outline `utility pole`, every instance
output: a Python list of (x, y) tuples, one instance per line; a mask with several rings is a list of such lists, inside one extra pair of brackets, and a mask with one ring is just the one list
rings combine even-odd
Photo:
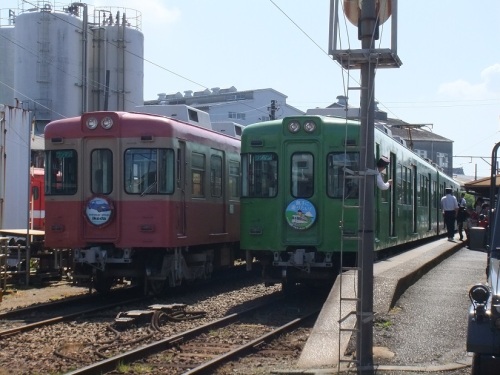
[(276, 118), (276, 111), (277, 109), (276, 104), (276, 100), (271, 100), (271, 106), (267, 108), (270, 112), (270, 120), (275, 120)]
[[(357, 374), (374, 375), (373, 352), (373, 267), (375, 231), (374, 200), (375, 180), (376, 174), (374, 153), (375, 81), (374, 76), (376, 68), (400, 67), (401, 63), (396, 51), (397, 39), (397, 0), (337, 0), (331, 0), (331, 9), (335, 9), (330, 18), (330, 47), (329, 52), (346, 70), (353, 69), (360, 69), (361, 80), (360, 95), (360, 173), (365, 173), (365, 179), (360, 183), (359, 200), (360, 205), (358, 227), (360, 242), (358, 249), (358, 297), (356, 309), (357, 331), (356, 359)], [(346, 50), (337, 48), (342, 28), (339, 24), (339, 8), (343, 11), (351, 23), (358, 28), (358, 38), (361, 42), (361, 50), (350, 49)], [(392, 14), (391, 33), (391, 49), (375, 48), (375, 42), (379, 37), (378, 29), (380, 24), (384, 23)], [(339, 7), (339, 1), (344, 4)]]
[[(375, 176), (371, 178), (366, 178), (365, 183), (360, 185), (360, 204), (362, 208), (359, 223), (359, 235), (363, 238), (358, 257), (358, 267), (362, 270), (360, 280), (358, 284), (358, 294), (360, 298), (357, 304), (358, 323), (357, 356), (359, 362), (358, 373), (373, 374), (373, 264), (374, 242), (374, 211), (373, 192), (375, 188)], [(369, 59), (361, 64), (361, 87), (360, 102), (361, 112), (360, 153), (360, 170), (364, 171), (374, 170), (375, 166), (374, 159), (374, 104), (375, 82), (374, 78), (375, 70), (375, 63)], [(358, 30), (358, 34), (362, 44), (362, 49), (372, 52), (374, 48), (375, 35), (378, 35), (378, 26), (375, 5), (375, 0), (363, 1)]]

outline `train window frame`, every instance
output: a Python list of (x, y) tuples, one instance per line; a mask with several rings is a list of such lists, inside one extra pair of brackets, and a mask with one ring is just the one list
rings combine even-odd
[(221, 198), (223, 194), (223, 184), (222, 186), (223, 168), (222, 169), (223, 161), (221, 155), (210, 155), (210, 189), (211, 197), (217, 198)]
[(133, 195), (170, 195), (174, 193), (175, 189), (175, 154), (173, 149), (169, 148), (129, 148), (124, 151), (123, 165), (124, 169), (124, 189), (125, 193)]
[(303, 152), (301, 151), (292, 153), (290, 163), (290, 194), (295, 198), (311, 198), (314, 194), (314, 182), (315, 178), (314, 161), (314, 155), (310, 152)]
[[(360, 155), (359, 151), (338, 151), (328, 153), (327, 158), (327, 168), (326, 172), (327, 176), (326, 180), (327, 182), (326, 190), (328, 198), (337, 199), (359, 199), (359, 179), (355, 178), (358, 174), (360, 166)], [(349, 183), (346, 181), (350, 179)]]
[(94, 194), (110, 195), (113, 190), (113, 152), (109, 149), (93, 149), (90, 154), (90, 182), (91, 192)]
[(230, 199), (238, 199), (242, 193), (240, 193), (241, 187), (241, 162), (234, 160), (229, 160), (228, 166), (229, 168), (228, 175), (229, 177), (228, 181), (229, 185), (229, 195)]
[(263, 152), (259, 153), (241, 153), (241, 198), (275, 198), (278, 194), (279, 161), (277, 153), (271, 152)]
[(37, 201), (40, 197), (40, 190), (38, 186), (32, 186), (31, 193), (32, 199), (33, 201)]
[(78, 154), (76, 150), (72, 149), (59, 149), (55, 150), (45, 150), (45, 172), (44, 176), (45, 184), (45, 196), (70, 195), (75, 195), (78, 190)]
[(206, 161), (206, 155), (198, 152), (192, 152), (191, 157), (191, 178), (192, 196), (196, 198), (205, 198), (205, 191), (204, 187), (205, 179), (205, 173), (206, 169), (205, 165)]

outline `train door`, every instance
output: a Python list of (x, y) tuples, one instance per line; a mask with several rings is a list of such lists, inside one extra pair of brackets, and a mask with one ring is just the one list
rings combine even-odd
[(180, 237), (186, 236), (186, 143), (183, 141), (179, 141), (179, 147), (177, 151), (177, 174), (176, 178), (177, 182), (177, 188), (180, 192), (180, 199), (178, 207), (178, 211), (177, 236)]
[(115, 176), (119, 174), (118, 168), (119, 162), (119, 150), (116, 142), (110, 142), (110, 138), (102, 139), (85, 138), (83, 144), (83, 153), (82, 157), (85, 165), (90, 162), (90, 165), (83, 170), (81, 184), (84, 204), (83, 211), (86, 218), (83, 227), (83, 233), (86, 240), (116, 240), (119, 235), (119, 224), (113, 211), (117, 208), (113, 204), (120, 200), (119, 192), (121, 191), (122, 184), (115, 180)]
[(413, 224), (413, 233), (417, 233), (418, 206), (419, 202), (418, 197), (419, 190), (418, 181), (418, 177), (417, 168), (414, 164), (413, 169), (413, 176), (412, 174), (413, 180), (413, 200), (412, 204), (413, 214), (412, 220)]
[(426, 200), (428, 208), (428, 231), (432, 230), (432, 224), (433, 218), (432, 216), (434, 204), (432, 197), (433, 197), (432, 190), (433, 192), (432, 185), (432, 178), (430, 172), (428, 175), (428, 179), (426, 184), (427, 188), (427, 193)]
[(43, 169), (39, 168), (33, 168), (31, 176), (31, 188), (30, 211), (30, 228), (38, 230), (44, 230), (45, 211), (44, 202), (44, 178)]
[(226, 193), (224, 187), (224, 167), (225, 163), (224, 158), (224, 153), (219, 150), (212, 149), (209, 162), (210, 166), (210, 201), (212, 205), (211, 211), (215, 215), (210, 219), (210, 235), (226, 233), (226, 214), (225, 195)]
[(390, 197), (389, 201), (390, 213), (389, 236), (395, 238), (396, 234), (395, 224), (396, 214), (397, 192), (398, 186), (397, 182), (398, 178), (397, 174), (396, 156), (391, 152), (390, 159), (390, 165), (389, 174), (388, 178), (393, 180), (392, 188), (390, 190)]
[(324, 187), (320, 184), (321, 179), (319, 175), (321, 161), (315, 156), (319, 155), (319, 146), (317, 142), (303, 143), (296, 143), (290, 142), (285, 145), (284, 167), (283, 174), (288, 177), (283, 179), (284, 203), (282, 216), (288, 225), (283, 225), (283, 242), (287, 245), (318, 245), (321, 241), (320, 225), (313, 225), (316, 219), (316, 214), (322, 215), (316, 212), (317, 201), (322, 198), (319, 195), (319, 190), (323, 191)]

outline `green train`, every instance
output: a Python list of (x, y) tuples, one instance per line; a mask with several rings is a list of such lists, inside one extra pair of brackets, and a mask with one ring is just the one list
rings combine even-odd
[[(364, 178), (360, 172), (360, 123), (340, 118), (316, 116), (296, 116), (249, 125), (243, 129), (241, 149), (242, 172), (240, 248), (246, 251), (248, 260), (257, 259), (262, 265), (265, 284), (281, 283), (285, 287), (301, 283), (321, 283), (334, 280), (339, 271), (341, 259), (344, 266), (355, 266), (358, 248), (359, 188)], [(389, 190), (374, 189), (375, 226), (375, 250), (378, 251), (445, 233), (439, 202), (449, 186), (457, 195), (461, 186), (454, 180), (380, 129), (375, 128), (374, 160), (383, 156), (391, 160), (384, 177), (393, 181)]]

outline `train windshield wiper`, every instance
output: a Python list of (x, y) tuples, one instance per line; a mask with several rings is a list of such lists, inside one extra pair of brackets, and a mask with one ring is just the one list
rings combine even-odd
[(155, 181), (147, 187), (146, 188), (140, 195), (142, 197), (148, 193), (150, 193), (156, 185), (157, 183), (157, 181)]

